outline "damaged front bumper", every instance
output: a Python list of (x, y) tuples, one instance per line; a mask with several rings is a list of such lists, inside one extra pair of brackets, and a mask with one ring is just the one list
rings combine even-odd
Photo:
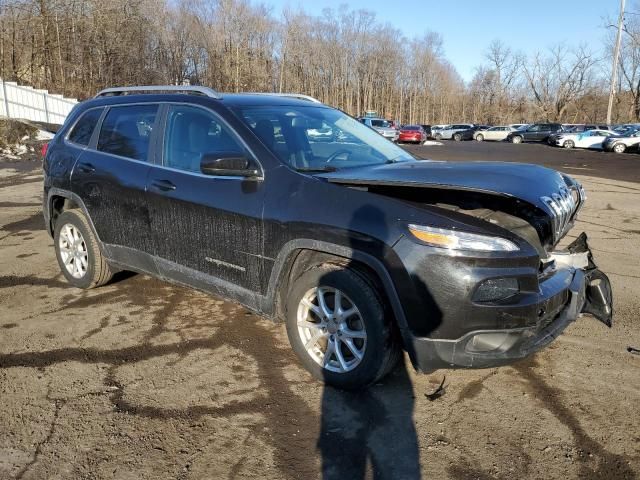
[(613, 307), (611, 286), (607, 276), (596, 267), (592, 254), (588, 246), (586, 234), (582, 233), (566, 250), (554, 253), (551, 258), (555, 269), (554, 282), (563, 282), (563, 288), (548, 295), (545, 292), (545, 285), (541, 285), (539, 308), (543, 310), (551, 305), (555, 305), (553, 311), (524, 328), (482, 329), (469, 332), (457, 339), (437, 339), (422, 337), (412, 337), (409, 352), (416, 367), (420, 370), (429, 372), (441, 368), (485, 368), (508, 364), (528, 356), (546, 346), (559, 336), (567, 326), (584, 313), (591, 314), (610, 328), (612, 324)]

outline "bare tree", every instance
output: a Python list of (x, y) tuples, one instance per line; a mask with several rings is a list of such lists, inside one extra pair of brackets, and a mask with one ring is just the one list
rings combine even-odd
[(524, 63), (523, 70), (531, 91), (533, 104), (545, 120), (561, 120), (570, 104), (589, 92), (594, 82), (594, 67), (598, 60), (583, 47), (571, 51), (563, 46), (557, 46), (550, 49), (546, 55), (539, 53), (535, 54), (528, 62)]

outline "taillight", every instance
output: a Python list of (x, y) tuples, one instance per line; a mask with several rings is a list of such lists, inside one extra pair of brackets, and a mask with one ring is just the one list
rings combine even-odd
[(48, 143), (44, 143), (41, 148), (41, 154), (43, 158), (45, 157), (48, 149)]

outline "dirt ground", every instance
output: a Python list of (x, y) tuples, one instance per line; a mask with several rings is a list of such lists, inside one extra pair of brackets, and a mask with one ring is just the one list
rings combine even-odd
[[(598, 263), (612, 280), (616, 300), (614, 327), (610, 330), (589, 316), (576, 321), (553, 345), (526, 361), (499, 369), (442, 371), (429, 375), (416, 374), (408, 364), (365, 393), (350, 394), (323, 387), (299, 367), (287, 343), (284, 327), (261, 319), (236, 304), (140, 275), (121, 275), (109, 286), (85, 292), (68, 286), (59, 272), (50, 238), (43, 229), (40, 203), (42, 182), (38, 163), (0, 164), (0, 478), (45, 479), (316, 479), (331, 478), (547, 479), (552, 478), (621, 479), (640, 478), (640, 356), (626, 352), (629, 345), (640, 347), (640, 184), (610, 178), (589, 167), (589, 177), (579, 176), (590, 196), (571, 238), (586, 230)], [(446, 393), (432, 402), (426, 397), (446, 375)]]

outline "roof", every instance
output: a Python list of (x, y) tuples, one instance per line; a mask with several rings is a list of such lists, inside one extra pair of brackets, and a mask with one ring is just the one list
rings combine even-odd
[(131, 103), (142, 102), (177, 101), (183, 102), (188, 98), (189, 102), (206, 104), (207, 102), (214, 101), (231, 106), (294, 105), (311, 105), (322, 106), (321, 102), (314, 98), (303, 94), (291, 93), (233, 93), (222, 94), (208, 87), (198, 86), (153, 85), (149, 86), (135, 86), (113, 87), (102, 90), (90, 101), (92, 105), (99, 104)]

